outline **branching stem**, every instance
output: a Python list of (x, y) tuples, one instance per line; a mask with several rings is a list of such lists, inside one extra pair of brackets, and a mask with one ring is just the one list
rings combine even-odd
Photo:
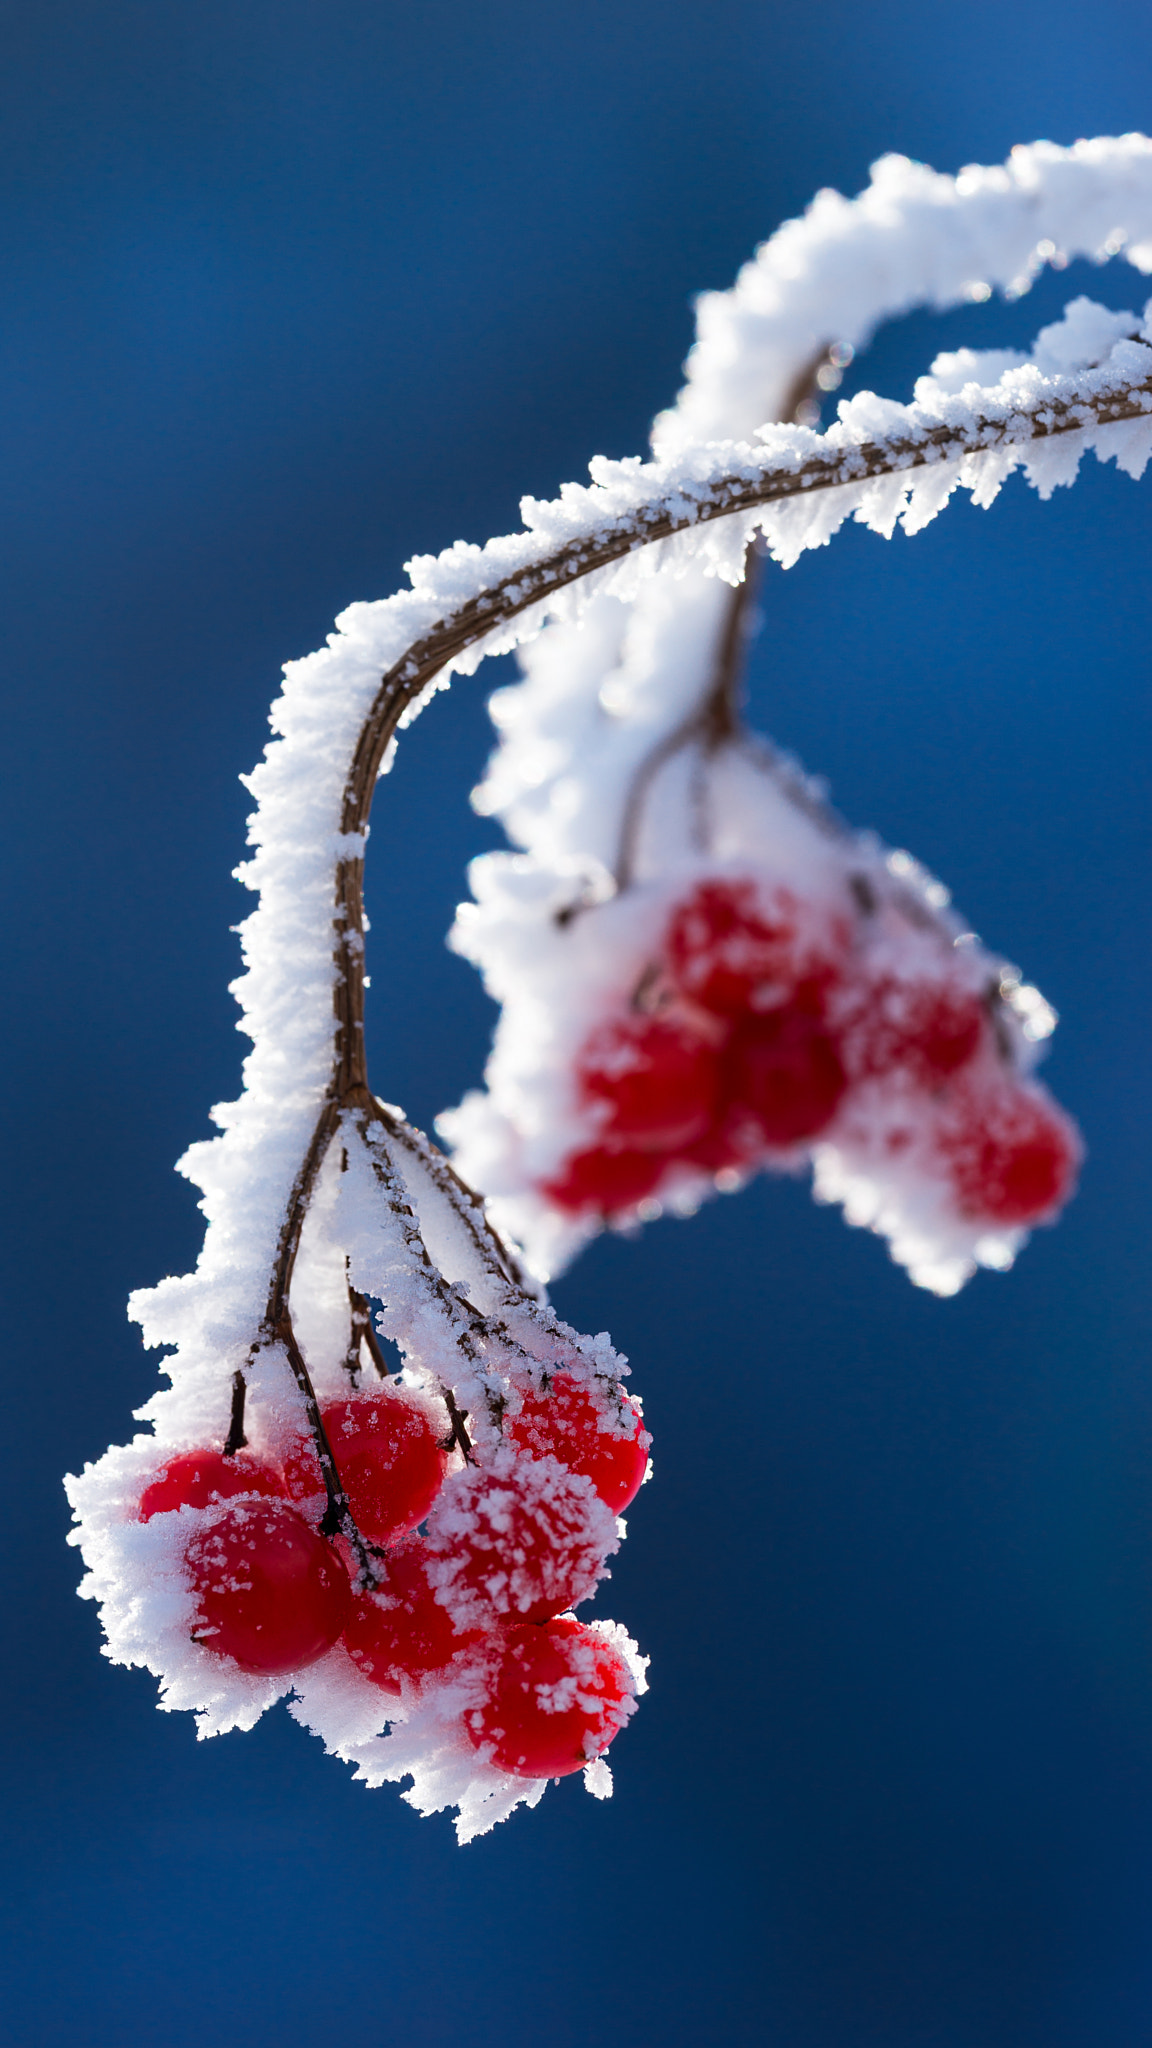
[(377, 1376), (384, 1381), (390, 1377), (389, 1367), (374, 1329), (368, 1300), (353, 1287), (349, 1278), (348, 1289), (350, 1313), (350, 1332), (346, 1366), (355, 1384), (361, 1369), (361, 1344), (367, 1349)]
[[(661, 769), (686, 747), (695, 744), (708, 756), (737, 741), (742, 734), (741, 699), (745, 658), (751, 634), (754, 602), (761, 579), (762, 559), (754, 544), (745, 551), (743, 580), (729, 594), (712, 669), (702, 698), (643, 758), (632, 779), (624, 807), (613, 874), (618, 893), (630, 887), (634, 877), (643, 815), (651, 788)], [(826, 346), (799, 372), (782, 404), (780, 418), (790, 423), (801, 419), (817, 388), (817, 374), (829, 358)]]
[[(1147, 417), (1151, 375), (1137, 383), (1069, 401), (1043, 397), (1031, 411), (1022, 405), (1011, 421), (975, 416), (964, 431), (945, 424), (905, 437), (818, 452), (799, 465), (767, 453), (763, 462), (657, 498), (613, 519), (604, 517), (542, 559), (507, 576), (449, 613), (404, 652), (385, 675), (357, 740), (346, 783), (339, 828), (362, 840), (384, 756), (403, 718), (448, 664), (500, 627), (576, 582), (653, 543), (696, 526), (795, 497), (1105, 424)], [(335, 879), (335, 1055), (333, 1072), (305, 1158), (292, 1185), (274, 1260), (260, 1342), (281, 1344), (300, 1390), (328, 1495), (325, 1530), (344, 1535), (356, 1553), (364, 1587), (380, 1582), (372, 1552), (356, 1528), (324, 1428), (308, 1369), (293, 1332), (288, 1295), (303, 1226), (321, 1167), (344, 1114), (352, 1111), (364, 1134), (373, 1125), (395, 1143), (411, 1147), (468, 1223), (474, 1242), (513, 1294), (523, 1292), (523, 1279), (514, 1256), (491, 1228), (480, 1201), (430, 1143), (378, 1103), (368, 1088), (364, 1042), (364, 967), (363, 854), (338, 861)], [(649, 757), (648, 778), (675, 749), (695, 734), (717, 746), (730, 737), (746, 600), (738, 595), (730, 608), (710, 698)], [(429, 1260), (411, 1209), (404, 1203), (406, 1237), (421, 1251), (453, 1321), (462, 1306)], [(243, 1427), (242, 1398), (235, 1394), (229, 1445), (239, 1449)], [(621, 864), (627, 874), (635, 849), (622, 834)], [(457, 1331), (457, 1341), (469, 1348), (468, 1333)]]
[(754, 547), (746, 553), (744, 580), (733, 590), (727, 603), (712, 675), (702, 699), (644, 757), (633, 776), (623, 810), (614, 875), (618, 893), (630, 887), (634, 878), (643, 813), (653, 784), (661, 769), (686, 747), (695, 744), (708, 756), (737, 741), (743, 733), (739, 707), (743, 673), (743, 659), (748, 642), (751, 608), (759, 580), (760, 559)]

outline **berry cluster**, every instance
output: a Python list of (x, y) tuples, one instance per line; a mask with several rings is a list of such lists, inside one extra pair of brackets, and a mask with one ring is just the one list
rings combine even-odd
[(139, 1498), (138, 1519), (194, 1510), (182, 1561), (194, 1602), (193, 1640), (251, 1674), (283, 1674), (304, 1669), (341, 1642), (362, 1677), (394, 1699), (420, 1692), (451, 1674), (468, 1676), (459, 1717), (462, 1734), (486, 1759), (514, 1775), (539, 1779), (574, 1772), (604, 1752), (631, 1711), (635, 1685), (623, 1656), (603, 1633), (564, 1612), (592, 1593), (618, 1540), (615, 1514), (632, 1499), (647, 1473), (649, 1439), (636, 1404), (623, 1392), (562, 1370), (509, 1386), (501, 1439), (462, 1469), (438, 1436), (433, 1408), (407, 1390), (389, 1389), (321, 1405), (322, 1418), (354, 1520), (376, 1555), (381, 1585), (368, 1593), (355, 1583), (348, 1545), (321, 1532), (327, 1496), (311, 1438), (295, 1438), (276, 1462), (244, 1452), (192, 1451), (171, 1458)]
[(1071, 1191), (1079, 1156), (1076, 1129), (1027, 1071), (1027, 1045), (998, 996), (999, 977), (985, 955), (866, 884), (833, 906), (758, 875), (704, 879), (670, 910), (656, 958), (646, 963), (632, 1008), (595, 1029), (576, 1058), (575, 1089), (581, 1117), (595, 1141), (572, 1153), (541, 1191), (567, 1214), (611, 1216), (633, 1209), (685, 1175), (745, 1175), (762, 1165), (789, 1164), (817, 1141), (844, 1139), (886, 1172), (908, 1154), (952, 1214), (978, 1226), (1015, 1228), (1051, 1218)]

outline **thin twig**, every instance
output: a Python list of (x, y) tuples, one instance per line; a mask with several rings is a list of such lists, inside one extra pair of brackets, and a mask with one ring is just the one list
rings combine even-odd
[(307, 1366), (294, 1334), (290, 1318), (286, 1313), (275, 1336), (283, 1346), (291, 1369), (303, 1398), (308, 1424), (316, 1451), (327, 1498), (326, 1510), (319, 1526), (322, 1533), (330, 1536), (343, 1535), (355, 1553), (359, 1568), (356, 1581), (362, 1590), (371, 1591), (382, 1583), (384, 1577), (376, 1561), (384, 1554), (366, 1542), (357, 1525), (334, 1458)]
[(353, 1287), (349, 1278), (347, 1282), (350, 1308), (350, 1337), (349, 1348), (345, 1363), (350, 1373), (357, 1378), (360, 1368), (360, 1345), (365, 1345), (378, 1376), (385, 1381), (391, 1377), (388, 1363), (380, 1346), (373, 1324), (368, 1300)]
[[(389, 1150), (390, 1134), (373, 1099), (369, 1108), (359, 1103), (351, 1119), (364, 1145), (365, 1153), (396, 1222), (420, 1283), (441, 1314), (456, 1343), (474, 1365), (482, 1369), (483, 1363), (475, 1343), (477, 1315), (471, 1304), (462, 1301), (430, 1257), (420, 1231), (418, 1218), (403, 1189), (400, 1175)], [(462, 1319), (461, 1310), (470, 1317), (468, 1323)]]
[(444, 1387), (443, 1393), (451, 1424), (449, 1435), (442, 1441), (440, 1448), (446, 1451), (456, 1448), (460, 1450), (466, 1464), (476, 1464), (470, 1436), (466, 1426), (469, 1411), (459, 1409), (452, 1388)]
[(232, 1375), (230, 1424), (223, 1450), (224, 1457), (233, 1457), (248, 1444), (244, 1424), (247, 1383), (244, 1371), (238, 1368)]
[[(754, 543), (745, 551), (744, 576), (728, 597), (712, 668), (702, 697), (678, 724), (649, 750), (632, 777), (623, 811), (613, 872), (617, 893), (630, 887), (634, 877), (642, 818), (653, 783), (664, 766), (686, 747), (696, 743), (709, 755), (738, 740), (743, 731), (740, 700), (754, 604), (761, 576), (761, 558)], [(784, 400), (779, 418), (786, 422), (796, 422), (817, 388), (817, 374), (828, 359), (828, 348), (823, 346), (797, 375)]]
[(521, 1292), (528, 1292), (528, 1280), (515, 1254), (495, 1229), (486, 1212), (484, 1198), (469, 1186), (426, 1134), (411, 1124), (396, 1110), (374, 1098), (377, 1116), (395, 1142), (419, 1161), (440, 1194), (448, 1201), (470, 1237), (482, 1262), (493, 1277)]
[(294, 1181), (279, 1236), (263, 1323), (265, 1334), (275, 1333), (286, 1311), (290, 1283), (305, 1218), (315, 1183), (338, 1126), (341, 1103), (333, 1089), (326, 1096), (305, 1157)]

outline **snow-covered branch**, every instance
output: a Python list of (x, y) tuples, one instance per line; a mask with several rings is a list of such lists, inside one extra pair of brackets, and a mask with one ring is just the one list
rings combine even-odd
[[(787, 420), (812, 381), (828, 392), (879, 319), (916, 303), (979, 301), (1079, 252), (1152, 270), (1152, 142), (1130, 138), (1016, 151), (1007, 165), (946, 177), (889, 157), (857, 201), (825, 194), (761, 250), (730, 293), (706, 297), (682, 398), (655, 425), (652, 460), (604, 461), (548, 504), (525, 500), (522, 533), (412, 561), (409, 590), (346, 610), (324, 650), (287, 666), (267, 754), (247, 782), (256, 799), (244, 878), (261, 900), (242, 930), (246, 971), (235, 987), (252, 1045), (240, 1098), (212, 1112), (222, 1134), (181, 1162), (203, 1192), (207, 1229), (198, 1268), (133, 1298), (147, 1343), (173, 1347), (142, 1433), (68, 1483), (111, 1657), (158, 1673), (164, 1706), (192, 1708), (204, 1734), (251, 1723), (280, 1696), (370, 1783), (407, 1777), (423, 1811), (456, 1804), (467, 1837), (580, 1765), (599, 1797), (611, 1787), (603, 1754), (644, 1690), (644, 1661), (617, 1625), (564, 1614), (595, 1588), (647, 1466), (648, 1437), (608, 1337), (582, 1338), (556, 1318), (511, 1238), (546, 1272), (607, 1217), (683, 1207), (767, 1164), (813, 1158), (818, 1192), (887, 1234), (914, 1277), (946, 1293), (979, 1264), (1008, 1265), (1028, 1223), (1052, 1217), (1072, 1186), (1079, 1140), (1029, 1070), (1055, 1019), (1037, 992), (976, 942), (917, 863), (841, 826), (795, 769), (745, 732), (735, 711), (746, 608), (732, 600), (756, 542), (785, 568), (852, 517), (882, 534), (921, 531), (960, 486), (986, 506), (1017, 466), (1043, 496), (1071, 481), (1086, 449), (1139, 477), (1152, 449), (1152, 329), (1079, 299), (1025, 357), (1004, 352), (939, 358), (908, 406), (861, 393), (826, 430)], [(454, 1164), (373, 1093), (365, 1063), (363, 870), (374, 791), (400, 731), (454, 674), (522, 645), (528, 680), (496, 701), (503, 739), (480, 798), (524, 849), (478, 863), (456, 936), (505, 1006), (487, 1092), (445, 1119)]]
[(345, 831), (363, 830), (375, 777), (391, 736), (430, 684), (487, 636), (640, 550), (730, 520), (717, 544), (687, 550), (734, 584), (743, 578), (746, 545), (761, 530), (775, 559), (789, 567), (803, 549), (821, 545), (851, 516), (887, 534), (899, 523), (912, 534), (934, 519), (958, 485), (968, 489), (977, 505), (990, 505), (1008, 474), (1021, 465), (1043, 498), (1071, 479), (1088, 449), (1138, 478), (1152, 450), (1152, 346), (1142, 333), (1116, 345), (1105, 362), (1071, 375), (1046, 377), (1033, 365), (1010, 371), (990, 389), (975, 384), (906, 407), (862, 393), (824, 435), (804, 426), (765, 425), (755, 443), (720, 443), (664, 463), (595, 459), (590, 486), (567, 485), (551, 503), (524, 502), (529, 532), (412, 565), (420, 597), (446, 596), (464, 575), (474, 589), (404, 651), (388, 672), (359, 745), (343, 823)]

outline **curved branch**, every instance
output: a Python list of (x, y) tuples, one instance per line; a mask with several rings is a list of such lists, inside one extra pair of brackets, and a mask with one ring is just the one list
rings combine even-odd
[[(643, 548), (705, 523), (829, 489), (1042, 441), (1083, 429), (1146, 418), (1152, 413), (1152, 374), (1126, 383), (1099, 369), (1061, 381), (1060, 396), (1048, 384), (1034, 394), (1014, 393), (994, 414), (963, 410), (955, 420), (929, 420), (914, 407), (905, 412), (906, 425), (880, 441), (854, 441), (843, 424), (832, 429), (807, 456), (788, 450), (717, 447), (715, 474), (704, 479), (666, 475), (655, 497), (614, 515), (590, 516), (587, 529), (460, 604), (407, 649), (385, 674), (359, 735), (345, 786), (339, 830), (345, 835), (364, 835), (385, 754), (402, 720), (445, 667), (494, 631), (573, 584)], [(385, 1117), (368, 1087), (364, 1047), (363, 853), (337, 862), (334, 905), (336, 1053), (332, 1078), (305, 1158), (294, 1182), (279, 1238), (264, 1321), (264, 1341), (281, 1340), (301, 1390), (329, 1489), (330, 1519), (360, 1548), (305, 1366), (292, 1333), (288, 1291), (304, 1220), (321, 1165), (344, 1109), (380, 1126)], [(478, 1217), (484, 1205), (451, 1176)], [(371, 1561), (360, 1555), (366, 1584), (371, 1582)], [(499, 1261), (516, 1273), (511, 1252)]]
[[(826, 446), (802, 461), (768, 452), (760, 463), (751, 457), (737, 469), (720, 466), (714, 479), (694, 485), (678, 480), (675, 488), (608, 521), (602, 516), (583, 536), (567, 540), (542, 560), (519, 569), (455, 609), (405, 651), (384, 676), (357, 743), (345, 789), (340, 828), (343, 834), (364, 833), (384, 755), (404, 716), (446, 665), (498, 628), (572, 584), (646, 546), (705, 523), (812, 493), (1044, 440), (1092, 427), (1146, 418), (1152, 410), (1152, 376), (1136, 382), (1056, 398), (1046, 389), (1031, 403), (1016, 401), (1008, 418), (974, 413), (960, 426), (942, 422), (871, 442)], [(336, 880), (338, 1055), (334, 1087), (363, 1083), (363, 855), (337, 863)]]
[[(1152, 407), (1152, 374), (1139, 382), (1055, 398), (1049, 388), (1028, 402), (1019, 400), (1007, 418), (973, 413), (961, 427), (945, 422), (897, 433), (881, 441), (844, 445), (834, 428), (824, 447), (801, 462), (772, 453), (694, 486), (685, 484), (567, 541), (547, 557), (508, 576), (445, 616), (430, 632), (411, 645), (386, 674), (358, 739), (345, 789), (340, 828), (344, 834), (363, 834), (385, 752), (405, 714), (445, 666), (494, 630), (573, 583), (647, 545), (701, 524), (798, 496), (1074, 432), (1088, 427), (1145, 418)], [(336, 877), (338, 1059), (334, 1081), (335, 1092), (366, 1082), (363, 1041), (363, 855), (338, 863)]]

